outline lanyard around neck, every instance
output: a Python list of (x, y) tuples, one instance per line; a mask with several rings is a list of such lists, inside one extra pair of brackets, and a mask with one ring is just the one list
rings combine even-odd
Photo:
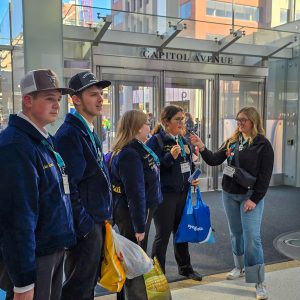
[[(99, 141), (97, 136), (92, 132), (86, 121), (81, 114), (76, 111), (74, 114), (75, 118), (76, 117), (82, 122), (86, 129), (88, 133), (90, 139), (92, 143), (97, 156), (97, 159), (100, 165), (102, 166), (103, 159), (102, 154), (102, 152), (100, 146), (100, 141)], [(99, 152), (100, 149), (100, 154)], [(97, 140), (97, 144), (96, 142)], [(98, 143), (98, 147), (97, 145)]]
[(160, 161), (158, 157), (151, 148), (150, 148), (145, 144), (140, 141), (138, 141), (149, 154), (153, 157), (154, 161), (158, 168), (160, 165)]
[(176, 144), (177, 143), (178, 143), (181, 149), (181, 156), (184, 158), (186, 158), (186, 154), (183, 141), (181, 137), (179, 136), (175, 137)]
[(56, 162), (60, 169), (62, 173), (63, 175), (64, 173), (65, 164), (60, 154), (54, 150), (53, 146), (52, 145), (48, 140), (44, 139), (40, 142), (46, 147), (47, 147), (50, 152), (54, 155)]
[(230, 146), (232, 155), (228, 156), (230, 157), (228, 158), (231, 163), (233, 156), (235, 152), (235, 150), (237, 147), (238, 145), (238, 150), (236, 151), (241, 151), (243, 150), (245, 146), (248, 142), (247, 140), (243, 140), (243, 138), (242, 134), (240, 134), (237, 141), (233, 144)]

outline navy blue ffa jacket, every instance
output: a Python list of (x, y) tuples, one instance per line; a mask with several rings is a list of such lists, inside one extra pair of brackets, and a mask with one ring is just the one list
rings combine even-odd
[[(3, 259), (14, 285), (18, 287), (23, 287), (35, 282), (36, 276), (36, 257), (48, 255), (72, 245), (76, 242), (73, 225), (72, 211), (69, 196), (64, 193), (61, 170), (58, 166), (54, 154), (41, 142), (46, 139), (27, 121), (15, 115), (10, 115), (8, 127), (0, 135), (0, 163), (1, 167), (0, 178), (0, 245), (2, 249)], [(51, 138), (47, 139), (51, 144)]]
[[(55, 135), (55, 139), (56, 147), (63, 158), (66, 165), (66, 172), (69, 176), (70, 194), (73, 212), (75, 230), (78, 237), (83, 237), (91, 231), (95, 223), (99, 223), (112, 218), (112, 201), (111, 186), (108, 171), (104, 163), (100, 164), (98, 161), (98, 155), (85, 127), (81, 120), (80, 120), (72, 114), (67, 114), (64, 122)], [(97, 147), (101, 152), (101, 145), (96, 137)]]
[(113, 188), (113, 192), (115, 205), (128, 205), (135, 233), (140, 233), (145, 232), (146, 214), (146, 210), (162, 202), (162, 197), (159, 179), (159, 170), (154, 161), (153, 157), (145, 150), (143, 146), (138, 140), (134, 140), (113, 157), (110, 168), (111, 172), (111, 177)]
[[(149, 147), (156, 153), (160, 160), (161, 165), (160, 170), (160, 176), (162, 192), (164, 193), (169, 192), (187, 192), (191, 184), (187, 181), (194, 169), (194, 165), (192, 161), (192, 154), (191, 149), (186, 140), (182, 137), (186, 154), (185, 160), (180, 154), (175, 160), (170, 152), (171, 148), (176, 145), (176, 141), (171, 136), (161, 129), (158, 133), (154, 135), (148, 140), (147, 145)], [(191, 172), (181, 173), (181, 165), (184, 161), (188, 162), (190, 166)], [(157, 135), (159, 135), (160, 142), (158, 139)]]

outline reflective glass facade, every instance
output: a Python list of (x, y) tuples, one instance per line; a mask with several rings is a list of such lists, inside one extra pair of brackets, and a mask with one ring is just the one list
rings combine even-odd
[[(294, 163), (300, 159), (299, 130), (299, 67), (300, 15), (300, 1), (267, 1), (250, 0), (246, 1), (180, 0), (149, 1), (145, 0), (72, 0), (61, 1), (63, 24), (63, 64), (61, 68), (66, 84), (71, 76), (81, 70), (92, 69), (99, 78), (111, 80), (113, 85), (105, 90), (102, 119), (97, 120), (96, 127), (107, 151), (114, 138), (117, 121), (127, 109), (139, 109), (152, 114), (157, 121), (162, 106), (174, 103), (182, 106), (189, 115), (189, 125), (202, 136), (208, 146), (214, 150), (230, 135), (235, 125), (235, 115), (242, 106), (256, 106), (263, 116), (267, 136), (275, 149), (274, 184), (300, 185), (300, 178)], [(20, 111), (21, 107), (19, 81), (25, 70), (25, 64), (23, 42), (24, 38), (22, 0), (4, 0), (1, 8), (0, 31), (0, 130), (5, 127), (9, 113)], [(219, 188), (219, 181), (223, 167), (211, 168), (199, 161), (202, 169), (202, 187), (209, 190)], [(62, 108), (63, 114), (74, 109), (69, 98), (68, 104)], [(45, 52), (45, 57), (51, 61), (51, 55)]]

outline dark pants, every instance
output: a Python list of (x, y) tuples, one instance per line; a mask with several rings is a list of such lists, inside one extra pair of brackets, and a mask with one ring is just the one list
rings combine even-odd
[(105, 231), (104, 223), (95, 225), (93, 229), (86, 238), (79, 240), (75, 246), (66, 251), (66, 257), (64, 266), (66, 279), (63, 285), (61, 300), (89, 300), (94, 299), (94, 289), (97, 283), (98, 278), (100, 274)]
[[(114, 215), (115, 222), (119, 229), (120, 234), (133, 242), (137, 243), (130, 215), (128, 206), (121, 202), (122, 200), (116, 205)], [(147, 300), (145, 284), (143, 275), (132, 279), (126, 279), (123, 289), (117, 295), (117, 299), (120, 300), (126, 299), (131, 300)], [(147, 211), (147, 217), (145, 231), (145, 237), (140, 245), (146, 252), (147, 248), (148, 236), (152, 219), (154, 208), (152, 208)]]
[(6, 292), (6, 300), (13, 300), (14, 295), (13, 288), (14, 287), (12, 282), (7, 272), (3, 262), (4, 261), (0, 260), (0, 288)]
[[(187, 193), (163, 193), (163, 201), (157, 208), (155, 212), (153, 217), (156, 230), (156, 233), (152, 249), (152, 257), (156, 256), (164, 272), (165, 272), (165, 264), (167, 248), (169, 241), (170, 236), (173, 231), (173, 235), (175, 235), (177, 231), (179, 225), (186, 201)], [(184, 270), (192, 270), (190, 262), (190, 258), (188, 246), (188, 243), (178, 243), (174, 245), (174, 250), (176, 262), (177, 262), (179, 271)]]
[[(36, 260), (37, 274), (37, 278), (35, 283), (34, 296), (34, 300), (56, 300), (60, 299), (61, 294), (63, 274), (63, 270), (64, 250), (62, 250), (50, 255), (38, 257)], [(8, 282), (7, 272), (1, 279), (5, 278), (6, 284), (6, 289), (7, 293), (6, 300), (13, 300), (13, 284)], [(0, 268), (2, 269), (2, 265)]]

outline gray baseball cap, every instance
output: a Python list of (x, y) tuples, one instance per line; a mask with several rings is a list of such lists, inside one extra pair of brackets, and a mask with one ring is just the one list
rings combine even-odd
[(70, 88), (60, 87), (60, 84), (57, 76), (55, 72), (49, 69), (40, 69), (36, 70), (33, 70), (28, 72), (21, 80), (20, 85), (21, 89), (21, 93), (23, 96), (29, 94), (33, 92), (51, 90), (56, 90), (60, 91), (63, 95), (67, 94), (71, 94), (75, 91), (74, 90)]

